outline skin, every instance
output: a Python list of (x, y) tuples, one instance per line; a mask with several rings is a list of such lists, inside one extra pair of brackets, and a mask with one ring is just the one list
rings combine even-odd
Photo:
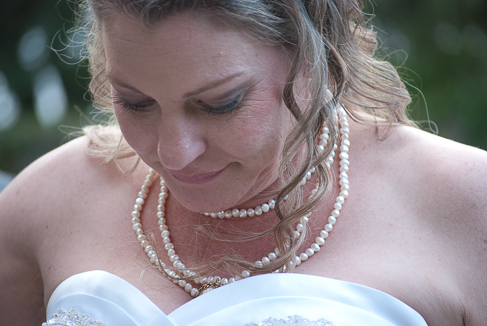
[[(105, 164), (86, 155), (87, 139), (83, 136), (47, 154), (23, 171), (0, 195), (1, 218), (0, 241), (0, 324), (37, 325), (44, 320), (45, 306), (55, 288), (68, 277), (80, 272), (98, 269), (114, 273), (136, 286), (167, 314), (191, 299), (187, 294), (158, 273), (147, 269), (148, 262), (136, 241), (130, 223), (130, 215), (136, 195), (150, 165), (165, 177), (171, 191), (166, 207), (171, 238), (183, 260), (190, 265), (221, 253), (222, 243), (194, 233), (199, 224), (217, 225), (223, 230), (263, 231), (276, 221), (272, 213), (256, 219), (214, 221), (196, 212), (240, 205), (258, 205), (275, 189), (275, 171), (283, 138), (293, 124), (279, 96), (288, 67), (285, 57), (275, 48), (260, 44), (232, 31), (224, 31), (210, 24), (202, 17), (177, 16), (170, 18), (150, 32), (122, 15), (116, 15), (104, 32), (109, 74), (114, 88), (132, 101), (152, 100), (155, 104), (149, 111), (133, 113), (116, 106), (116, 113), (126, 138), (144, 160), (131, 175), (124, 175), (112, 164)], [(350, 194), (334, 229), (322, 250), (297, 268), (295, 272), (330, 277), (363, 284), (386, 292), (403, 301), (421, 314), (429, 325), (482, 325), (487, 318), (485, 306), (487, 299), (487, 200), (486, 153), (409, 127), (393, 126), (384, 140), (376, 140), (376, 127), (350, 122)], [(241, 109), (228, 115), (215, 116), (188, 105), (186, 94), (239, 70), (245, 74), (191, 98), (212, 105), (221, 95), (248, 77), (252, 80)], [(270, 238), (242, 243), (225, 243), (225, 248), (254, 261), (273, 249)], [(158, 234), (156, 218), (157, 191), (150, 191), (141, 218), (145, 231)], [(310, 219), (312, 236), (323, 226), (337, 194), (335, 179), (334, 191)], [(227, 167), (218, 177), (205, 183), (191, 184), (179, 182), (174, 176), (190, 178)], [(140, 93), (128, 92), (120, 83), (128, 84)], [(129, 159), (120, 163), (127, 170), (134, 162)], [(163, 247), (161, 239), (156, 237), (156, 246)]]

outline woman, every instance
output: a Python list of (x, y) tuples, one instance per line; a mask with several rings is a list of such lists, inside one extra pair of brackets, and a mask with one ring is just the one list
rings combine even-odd
[(1, 263), (1, 317), (2, 324), (35, 325), (47, 320), (49, 325), (93, 325), (295, 325), (482, 325), (486, 319), (487, 246), (486, 153), (417, 130), (404, 113), (410, 98), (392, 66), (373, 58), (374, 34), (362, 24), (361, 1), (176, 1), (88, 0), (86, 10), (93, 23), (89, 43), (93, 98), (99, 107), (113, 112), (117, 120), (112, 127), (86, 127), (84, 136), (44, 156), (21, 173), (2, 193)]

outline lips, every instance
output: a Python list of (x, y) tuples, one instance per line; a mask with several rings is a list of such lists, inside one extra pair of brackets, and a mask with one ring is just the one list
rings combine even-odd
[(190, 184), (204, 184), (214, 180), (215, 179), (226, 169), (226, 167), (221, 170), (212, 172), (201, 173), (190, 175), (179, 174), (171, 172), (171, 175), (177, 180), (183, 183)]

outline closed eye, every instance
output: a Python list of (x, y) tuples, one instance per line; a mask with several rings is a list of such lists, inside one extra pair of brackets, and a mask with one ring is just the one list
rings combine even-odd
[(119, 95), (114, 95), (112, 101), (114, 105), (118, 105), (123, 109), (129, 111), (143, 111), (154, 105), (156, 101), (151, 99), (133, 103), (125, 99)]
[(223, 105), (217, 106), (212, 106), (205, 103), (201, 101), (197, 101), (196, 104), (205, 112), (214, 115), (223, 115), (231, 113), (237, 110), (241, 107), (242, 98), (242, 94), (239, 94), (229, 102)]

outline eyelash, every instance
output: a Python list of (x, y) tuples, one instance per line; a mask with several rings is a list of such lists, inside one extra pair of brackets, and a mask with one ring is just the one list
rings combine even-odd
[(204, 102), (198, 101), (198, 106), (205, 112), (209, 114), (216, 115), (223, 115), (231, 113), (239, 109), (241, 106), (242, 95), (240, 94), (239, 94), (230, 102), (224, 105), (215, 107), (207, 105)]
[[(196, 102), (200, 109), (209, 114), (216, 115), (223, 115), (228, 114), (235, 111), (239, 109), (241, 105), (242, 96), (243, 95), (239, 94), (230, 102), (224, 105), (215, 107), (208, 105), (201, 101)], [(123, 110), (130, 111), (143, 111), (152, 105), (154, 101), (138, 103), (131, 103), (126, 100), (120, 96), (113, 96), (113, 103), (121, 106)]]
[(119, 97), (118, 95), (113, 97), (113, 103), (121, 106), (124, 110), (129, 111), (142, 111), (146, 109), (152, 105), (154, 101), (143, 102), (139, 103), (131, 103), (126, 100), (120, 96)]

